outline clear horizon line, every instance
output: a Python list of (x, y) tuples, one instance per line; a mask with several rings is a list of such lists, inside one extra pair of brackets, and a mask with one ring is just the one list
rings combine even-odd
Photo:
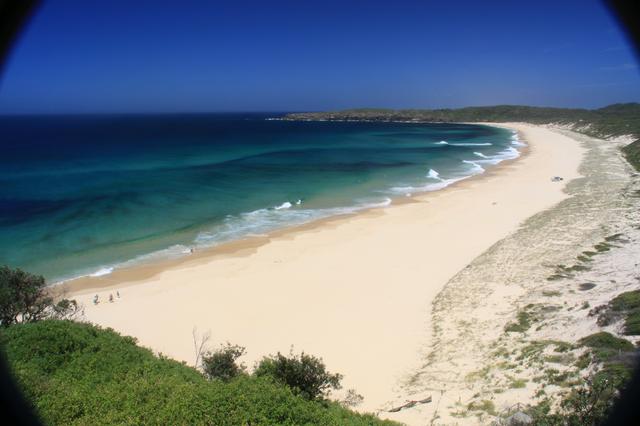
[(570, 107), (551, 106), (545, 105), (509, 104), (473, 105), (454, 107), (432, 107), (428, 108), (424, 107), (419, 108), (415, 107), (392, 108), (390, 107), (352, 107), (346, 108), (314, 110), (310, 109), (302, 110), (222, 110), (200, 111), (95, 111), (91, 112), (77, 111), (70, 111), (52, 112), (48, 111), (20, 112), (0, 112), (0, 117), (33, 116), (88, 116), (109, 115), (113, 116), (122, 115), (197, 115), (220, 114), (278, 114), (301, 113), (312, 113), (335, 112), (355, 110), (380, 110), (403, 111), (410, 110), (423, 111), (446, 110), (458, 110), (468, 108), (522, 107), (562, 109), (575, 109), (593, 111), (613, 105), (636, 104), (640, 102), (617, 102), (598, 107), (591, 108), (574, 106)]

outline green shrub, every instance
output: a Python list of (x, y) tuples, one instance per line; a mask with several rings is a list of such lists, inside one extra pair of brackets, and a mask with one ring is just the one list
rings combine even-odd
[(579, 343), (590, 348), (600, 348), (624, 351), (630, 351), (634, 350), (634, 345), (626, 339), (619, 338), (607, 332), (598, 332), (580, 339)]
[(636, 290), (619, 294), (606, 305), (603, 305), (598, 314), (598, 325), (608, 325), (624, 317), (624, 335), (640, 335), (640, 290)]
[(597, 361), (606, 363), (614, 358), (619, 356), (624, 353), (634, 351), (635, 347), (632, 343), (625, 339), (619, 338), (607, 332), (599, 332), (580, 339), (579, 343), (582, 345), (590, 348)]
[(577, 260), (581, 261), (582, 262), (591, 262), (594, 260), (589, 257), (583, 254), (577, 256)]
[(626, 335), (640, 335), (640, 310), (636, 311), (628, 314), (625, 320), (624, 333)]
[(324, 398), (331, 389), (340, 389), (341, 375), (329, 373), (321, 359), (315, 357), (302, 352), (299, 356), (292, 353), (287, 357), (278, 352), (277, 355), (263, 358), (258, 365), (254, 373), (255, 376), (260, 377), (268, 376), (285, 385), (292, 389), (295, 393), (300, 395), (306, 399), (312, 400)]
[(78, 312), (79, 307), (75, 300), (62, 299), (56, 303), (46, 289), (45, 279), (41, 276), (28, 273), (18, 269), (11, 269), (3, 265), (0, 269), (0, 325), (6, 327), (19, 322), (33, 322), (48, 318), (62, 318), (69, 317)]
[(505, 332), (518, 332), (522, 333), (526, 331), (530, 328), (533, 319), (531, 314), (527, 310), (523, 310), (518, 312), (516, 318), (516, 322), (509, 323), (505, 327)]
[(607, 381), (613, 383), (614, 386), (621, 387), (630, 380), (633, 372), (633, 366), (625, 364), (621, 362), (612, 362), (604, 364), (603, 368), (594, 374), (594, 380), (599, 381)]
[(544, 376), (547, 383), (559, 386), (566, 386), (569, 384), (568, 381), (573, 375), (571, 371), (564, 371), (562, 372), (557, 369), (553, 368), (549, 368), (544, 371)]
[(551, 343), (555, 346), (554, 351), (560, 353), (564, 353), (574, 349), (573, 345), (570, 343), (562, 341), (553, 340), (549, 342)]
[(309, 401), (295, 394), (287, 387), (266, 378), (241, 375), (229, 382), (209, 381), (195, 369), (167, 358), (155, 356), (150, 350), (137, 346), (134, 339), (121, 336), (112, 330), (69, 321), (45, 320), (38, 322), (12, 325), (0, 331), (0, 337), (10, 366), (19, 384), (46, 425), (52, 425), (231, 425), (264, 424), (301, 425), (305, 424), (354, 425), (393, 424), (379, 420), (375, 416), (357, 414), (333, 402), (321, 402)]
[(605, 237), (605, 241), (608, 242), (617, 242), (622, 240), (623, 238), (623, 234), (621, 233), (618, 233)]
[(633, 291), (622, 293), (617, 296), (611, 300), (610, 305), (613, 310), (620, 311), (625, 311), (632, 310), (640, 308), (640, 290)]
[(581, 387), (571, 392), (566, 398), (561, 401), (562, 410), (570, 425), (599, 425), (606, 419), (617, 397), (617, 389), (615, 383), (595, 378), (588, 382), (586, 386)]
[(623, 385), (620, 380), (609, 377), (595, 375), (588, 379), (584, 385), (574, 389), (561, 399), (557, 411), (551, 412), (552, 401), (547, 398), (537, 405), (525, 410), (532, 416), (534, 425), (545, 426), (596, 426), (604, 423), (617, 399), (619, 392)]
[(636, 169), (636, 170), (640, 171), (640, 140), (636, 140), (636, 141), (624, 147), (623, 151), (627, 159)]
[(228, 381), (239, 376), (245, 372), (245, 366), (241, 364), (237, 364), (237, 359), (245, 353), (245, 348), (228, 343), (215, 352), (210, 352), (205, 354), (202, 359), (202, 365), (205, 376), (211, 379), (216, 379), (224, 381)]

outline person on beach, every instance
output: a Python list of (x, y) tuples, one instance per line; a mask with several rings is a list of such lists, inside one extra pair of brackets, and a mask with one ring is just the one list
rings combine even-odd
[(109, 302), (112, 303), (113, 303), (114, 300), (113, 295), (114, 294), (110, 294), (109, 297)]
[(95, 304), (96, 306), (99, 302), (99, 296), (96, 294), (93, 299), (94, 306)]

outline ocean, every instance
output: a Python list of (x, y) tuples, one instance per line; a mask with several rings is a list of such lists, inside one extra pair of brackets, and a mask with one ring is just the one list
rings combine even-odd
[(488, 167), (518, 156), (518, 148), (523, 145), (512, 131), (482, 125), (454, 124), (331, 122), (295, 122), (279, 120), (279, 114), (189, 114), (177, 115), (0, 116), (0, 263), (44, 275), (50, 283), (88, 275), (105, 275), (118, 268), (188, 255), (192, 248), (199, 249), (293, 225), (368, 208), (389, 206), (396, 198), (444, 188), (457, 181), (484, 172)]

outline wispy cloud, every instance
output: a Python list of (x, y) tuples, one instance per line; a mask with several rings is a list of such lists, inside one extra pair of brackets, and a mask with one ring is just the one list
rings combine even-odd
[(602, 71), (621, 71), (634, 70), (638, 69), (638, 65), (633, 63), (626, 63), (622, 64), (613, 66), (608, 66), (600, 67), (601, 72)]

